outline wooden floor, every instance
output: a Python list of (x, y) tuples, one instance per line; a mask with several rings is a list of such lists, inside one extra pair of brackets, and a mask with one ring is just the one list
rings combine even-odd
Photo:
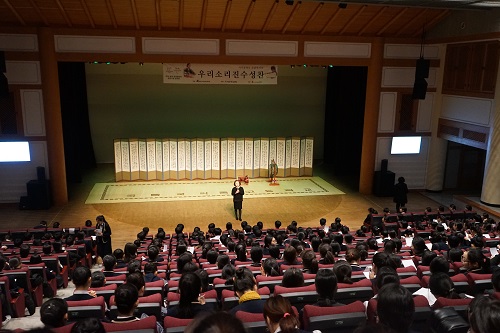
[[(85, 201), (95, 182), (114, 182), (114, 165), (100, 165), (85, 175), (82, 183), (69, 185), (69, 203), (63, 206), (37, 211), (19, 210), (17, 205), (11, 204), (0, 205), (0, 229), (7, 229), (36, 226), (42, 219), (48, 221), (50, 225), (57, 220), (64, 227), (82, 226), (88, 218), (95, 223), (95, 216), (103, 214), (112, 227), (113, 248), (122, 247), (127, 241), (133, 241), (142, 227), (147, 226), (153, 231), (162, 226), (169, 234), (178, 223), (184, 223), (186, 231), (191, 231), (196, 225), (206, 230), (207, 225), (212, 222), (223, 228), (226, 222), (230, 221), (237, 227), (240, 222), (235, 220), (231, 201), (217, 200), (209, 200), (174, 202), (120, 203), (86, 205)], [(366, 216), (368, 207), (373, 207), (381, 212), (384, 207), (394, 208), (392, 198), (360, 195), (357, 191), (357, 185), (352, 180), (335, 178), (327, 165), (317, 165), (315, 169), (315, 176), (319, 176), (341, 190), (346, 195), (302, 197), (244, 199), (242, 218), (252, 225), (262, 220), (265, 228), (274, 226), (274, 221), (280, 220), (285, 227), (294, 219), (301, 226), (315, 226), (319, 224), (319, 219), (325, 217), (330, 224), (337, 216), (352, 229), (358, 229)], [(429, 206), (436, 208), (440, 204), (417, 192), (410, 192), (407, 208), (411, 211), (417, 211)], [(465, 204), (455, 202), (460, 209)], [(442, 203), (448, 205), (450, 201)]]

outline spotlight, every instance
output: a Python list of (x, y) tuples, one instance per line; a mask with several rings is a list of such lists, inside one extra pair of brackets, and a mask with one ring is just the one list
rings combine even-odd
[(294, 4), (294, 0), (285, 0), (285, 4), (291, 6)]
[(142, 62), (140, 62), (139, 65), (142, 66), (145, 64)]
[(340, 9), (344, 9), (347, 8), (347, 3), (342, 3), (342, 2), (338, 4), (338, 6)]
[(111, 62), (106, 62), (107, 65), (111, 64)]
[(304, 64), (303, 67), (306, 68), (307, 66), (307, 64)]

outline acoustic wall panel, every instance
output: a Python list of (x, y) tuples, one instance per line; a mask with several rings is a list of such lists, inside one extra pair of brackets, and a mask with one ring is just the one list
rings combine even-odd
[(156, 180), (156, 165), (156, 140), (154, 139), (148, 139), (146, 140), (147, 150), (147, 180)]
[(313, 154), (314, 138), (312, 137), (307, 137), (305, 138), (305, 142), (304, 161), (305, 159), (304, 166), (304, 176), (313, 176)]
[(276, 141), (276, 162), (278, 166), (278, 172), (277, 176), (280, 177), (284, 177), (285, 175), (285, 143), (286, 139), (284, 138), (277, 138)]
[(191, 179), (196, 179), (198, 174), (198, 168), (197, 149), (197, 139), (191, 139), (191, 171)]
[(235, 179), (236, 177), (236, 139), (234, 138), (228, 138), (228, 152), (227, 156), (228, 166), (228, 172), (227, 177)]
[(24, 136), (46, 136), (44, 114), (43, 100), (42, 89), (22, 89), (19, 91), (21, 98), (21, 102), (23, 118), (24, 132)]
[(147, 147), (146, 140), (144, 139), (139, 139), (138, 141), (139, 171), (139, 179), (142, 180), (147, 180), (147, 172), (148, 168), (147, 161)]
[(119, 181), (123, 180), (122, 162), (121, 157), (121, 140), (119, 139), (114, 139), (114, 153), (115, 173), (115, 181)]
[(269, 165), (270, 161), (269, 154), (269, 138), (260, 138), (261, 147), (260, 160), (259, 176), (264, 178), (268, 178), (269, 176)]
[(122, 168), (123, 180), (131, 181), (130, 172), (130, 158), (129, 143), (127, 139), (122, 139), (121, 142), (121, 154)]
[(306, 141), (304, 137), (302, 137), (300, 141), (300, 148), (299, 167), (299, 174), (300, 176), (304, 176), (305, 174), (305, 151)]
[(211, 158), (212, 159), (211, 164), (212, 168), (211, 169), (212, 174), (212, 178), (219, 179), (221, 178), (220, 165), (220, 142), (219, 138), (212, 138), (211, 145), (211, 153), (212, 151)]
[(185, 158), (186, 160), (185, 164), (186, 168), (186, 172), (185, 175), (186, 179), (192, 179), (192, 144), (190, 139), (186, 139), (185, 144)]

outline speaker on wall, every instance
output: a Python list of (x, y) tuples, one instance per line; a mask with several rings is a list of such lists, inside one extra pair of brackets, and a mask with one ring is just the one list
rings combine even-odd
[(412, 97), (414, 99), (425, 99), (426, 95), (427, 87), (428, 86), (427, 81), (423, 78), (417, 79), (416, 77), (413, 88)]
[(429, 76), (430, 60), (427, 60), (421, 57), (417, 61), (416, 63), (415, 78), (412, 95), (412, 99), (425, 99), (426, 95), (427, 87), (428, 85), (426, 80)]
[(419, 58), (417, 61), (416, 66), (415, 78), (428, 78), (429, 76), (430, 60), (427, 60), (423, 58)]
[(6, 73), (6, 68), (5, 55), (4, 51), (0, 51), (0, 74), (2, 73)]

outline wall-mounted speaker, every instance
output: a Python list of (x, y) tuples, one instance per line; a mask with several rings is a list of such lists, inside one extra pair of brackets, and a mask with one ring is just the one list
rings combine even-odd
[(413, 88), (412, 97), (414, 99), (425, 99), (426, 95), (427, 87), (428, 86), (427, 81), (423, 78), (416, 78), (414, 84)]
[(0, 51), (0, 74), (2, 73), (6, 73), (6, 68), (5, 55), (4, 51)]
[(428, 78), (429, 76), (430, 60), (427, 60), (423, 58), (419, 58), (417, 61), (416, 66), (415, 77), (418, 78)]

